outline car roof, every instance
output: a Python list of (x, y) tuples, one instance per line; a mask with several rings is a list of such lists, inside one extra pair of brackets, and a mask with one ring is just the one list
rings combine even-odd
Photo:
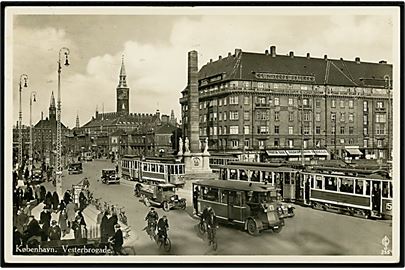
[(248, 191), (253, 191), (262, 192), (276, 190), (276, 188), (270, 184), (261, 183), (244, 181), (234, 180), (201, 180), (194, 182), (194, 184), (225, 189), (237, 190)]
[(163, 184), (159, 184), (156, 186), (161, 187), (175, 187), (175, 185), (167, 183), (161, 183)]

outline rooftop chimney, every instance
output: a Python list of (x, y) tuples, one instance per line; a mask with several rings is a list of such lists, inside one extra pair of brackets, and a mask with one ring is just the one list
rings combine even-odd
[(241, 49), (235, 49), (235, 56), (237, 56), (243, 51)]
[(294, 58), (294, 53), (295, 52), (291, 51), (290, 50), (289, 55), (291, 58)]
[(387, 64), (387, 61), (383, 60), (379, 61), (380, 64)]
[(218, 58), (220, 61), (222, 58), (222, 56), (220, 54)]
[(214, 62), (213, 61), (213, 59), (210, 59), (210, 63)]
[(326, 55), (324, 55), (324, 60), (327, 60), (328, 58), (328, 56)]
[(360, 57), (356, 57), (355, 60), (357, 64), (360, 64)]
[(309, 60), (310, 58), (310, 53), (307, 53), (306, 56)]
[(231, 56), (231, 52), (228, 52), (228, 57)]
[(267, 50), (265, 50), (265, 55), (268, 55), (269, 53), (269, 51)]
[(272, 57), (276, 57), (276, 46), (271, 46), (270, 48), (270, 52)]

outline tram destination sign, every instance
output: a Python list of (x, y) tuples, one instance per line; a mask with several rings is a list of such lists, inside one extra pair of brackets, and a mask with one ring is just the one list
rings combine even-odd
[(309, 75), (305, 75), (285, 74), (267, 73), (265, 72), (256, 72), (255, 75), (256, 79), (273, 80), (293, 81), (308, 82), (315, 82), (315, 76)]

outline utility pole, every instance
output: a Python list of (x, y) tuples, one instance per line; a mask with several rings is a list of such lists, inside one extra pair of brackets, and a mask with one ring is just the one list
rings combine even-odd
[(29, 157), (30, 163), (29, 161), (30, 169), (31, 176), (32, 178), (33, 160), (33, 145), (32, 122), (32, 103), (33, 101), (36, 102), (36, 92), (34, 91), (32, 91), (30, 95), (30, 144), (29, 153)]
[(63, 196), (62, 191), (62, 177), (61, 150), (62, 152), (61, 143), (62, 136), (61, 133), (61, 98), (60, 77), (62, 68), (61, 61), (61, 54), (64, 53), (65, 55), (65, 66), (69, 66), (68, 57), (69, 53), (70, 55), (70, 51), (68, 48), (64, 47), (62, 48), (61, 48), (59, 52), (58, 67), (58, 90), (57, 113), (57, 141), (56, 150), (57, 154), (56, 163), (56, 190), (58, 194), (59, 197)]
[[(20, 74), (19, 89), (19, 154), (18, 159), (20, 174), (20, 178), (22, 177), (22, 173), (23, 153), (23, 143), (22, 124), (22, 100), (21, 95), (23, 86), (25, 88), (27, 87), (28, 75), (24, 74), (22, 74), (21, 76)], [(24, 80), (24, 84), (22, 84), (22, 80)]]

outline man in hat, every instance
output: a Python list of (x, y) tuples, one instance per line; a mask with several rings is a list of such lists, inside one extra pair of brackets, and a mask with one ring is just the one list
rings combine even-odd
[(57, 223), (57, 221), (52, 219), (51, 226), (49, 229), (49, 239), (52, 241), (56, 240), (60, 240), (61, 238), (61, 229)]
[(32, 236), (40, 236), (41, 234), (41, 228), (38, 223), (38, 222), (34, 217), (33, 215), (30, 215), (28, 219), (29, 219), (26, 230), (24, 232), (23, 237), (24, 243), (28, 241)]
[(38, 223), (42, 224), (42, 241), (47, 241), (48, 237), (49, 229), (50, 228), (51, 216), (50, 209), (46, 207), (45, 207), (41, 213), (40, 216), (40, 222)]
[(123, 234), (120, 228), (120, 226), (119, 224), (115, 224), (114, 227), (115, 233), (110, 239), (114, 253), (114, 255), (124, 255), (122, 251), (123, 239)]

